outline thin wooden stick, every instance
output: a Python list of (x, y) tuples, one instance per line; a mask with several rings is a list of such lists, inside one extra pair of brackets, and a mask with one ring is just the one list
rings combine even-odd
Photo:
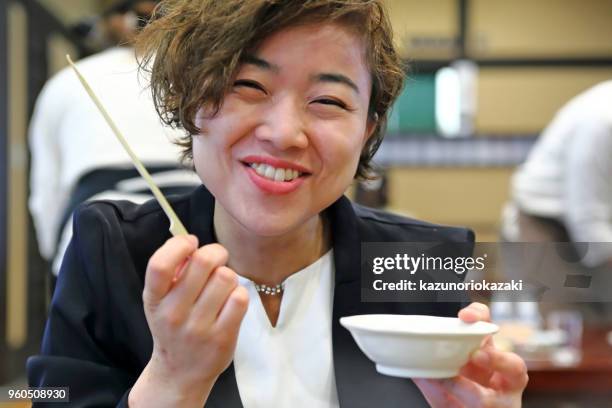
[(146, 182), (154, 196), (170, 221), (170, 225), (169, 230), (173, 236), (182, 235), (187, 235), (188, 233), (178, 217), (163, 194), (153, 180), (151, 176), (142, 163), (134, 153), (108, 113), (85, 79), (74, 64), (69, 55), (66, 55), (67, 61), (75, 72), (83, 86), (103, 116), (115, 135), (130, 157), (134, 165), (139, 173)]

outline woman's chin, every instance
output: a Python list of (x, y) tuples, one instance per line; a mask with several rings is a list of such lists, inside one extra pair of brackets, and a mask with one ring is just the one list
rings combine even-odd
[(301, 217), (291, 216), (291, 214), (284, 213), (284, 214), (273, 215), (269, 214), (252, 215), (252, 216), (243, 218), (240, 223), (244, 229), (254, 236), (265, 238), (281, 237), (289, 235), (293, 233), (301, 233), (309, 222)]

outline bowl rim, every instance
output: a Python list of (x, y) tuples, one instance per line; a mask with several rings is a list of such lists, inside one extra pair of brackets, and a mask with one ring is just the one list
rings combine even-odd
[(393, 327), (384, 330), (374, 329), (362, 323), (357, 322), (359, 318), (365, 316), (400, 316), (410, 318), (420, 318), (424, 319), (429, 318), (458, 320), (457, 317), (438, 316), (413, 314), (409, 315), (399, 314), (361, 314), (341, 317), (339, 321), (342, 326), (349, 330), (355, 329), (373, 333), (398, 334), (406, 334), (427, 337), (435, 336), (452, 337), (461, 337), (484, 336), (493, 334), (499, 331), (499, 326), (493, 323), (484, 321), (480, 321), (469, 324), (471, 328), (476, 329), (476, 331), (470, 332), (443, 331), (437, 332), (420, 331), (414, 327), (407, 327), (403, 326)]

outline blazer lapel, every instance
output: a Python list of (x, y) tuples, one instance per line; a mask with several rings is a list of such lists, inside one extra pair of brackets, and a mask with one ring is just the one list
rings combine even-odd
[(212, 389), (206, 404), (205, 408), (242, 408), (243, 406), (240, 397), (235, 375), (233, 363), (219, 376)]
[(332, 321), (332, 337), (335, 377), (340, 406), (353, 408), (381, 406), (388, 407), (428, 407), (421, 393), (411, 380), (386, 376), (377, 372), (374, 364), (360, 350), (349, 331), (339, 324), (340, 317), (358, 314), (381, 313), (390, 313), (390, 305), (383, 303), (361, 303), (361, 281), (360, 277), (361, 241), (368, 241), (368, 237), (361, 237), (355, 213), (350, 202), (346, 197), (342, 197), (329, 210), (332, 227), (334, 252), (335, 280)]

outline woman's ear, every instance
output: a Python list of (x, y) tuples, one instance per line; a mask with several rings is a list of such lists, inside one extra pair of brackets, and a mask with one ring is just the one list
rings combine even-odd
[(206, 115), (207, 113), (204, 106), (202, 104), (198, 110), (195, 117), (194, 124), (200, 131), (200, 133), (202, 133), (204, 125), (205, 125), (205, 120), (207, 119)]
[(372, 136), (374, 133), (378, 125), (379, 120), (379, 116), (378, 113), (374, 113), (373, 115), (369, 115), (367, 120), (366, 127), (365, 137), (364, 142), (364, 146)]

